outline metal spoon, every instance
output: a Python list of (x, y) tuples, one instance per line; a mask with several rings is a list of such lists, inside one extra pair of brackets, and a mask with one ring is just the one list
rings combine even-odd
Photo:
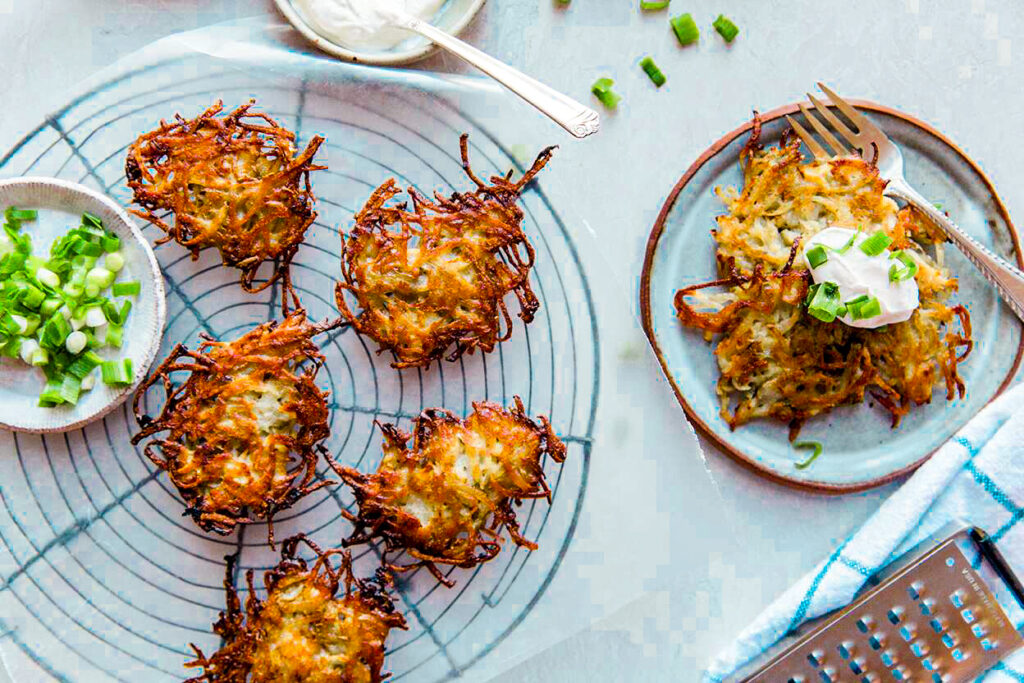
[(403, 11), (395, 9), (389, 12), (394, 26), (417, 33), (486, 73), (547, 116), (577, 138), (584, 138), (597, 132), (600, 127), (600, 116), (596, 111), (582, 104), (424, 21)]

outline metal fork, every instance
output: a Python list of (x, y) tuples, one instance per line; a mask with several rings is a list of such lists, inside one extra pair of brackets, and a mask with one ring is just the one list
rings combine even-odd
[(811, 133), (792, 117), (786, 117), (793, 129), (817, 159), (825, 159), (837, 155), (850, 155), (851, 151), (830, 131), (829, 125), (851, 146), (856, 154), (869, 161), (874, 161), (880, 175), (887, 183), (884, 193), (888, 196), (907, 202), (918, 210), (943, 231), (969, 260), (980, 269), (985, 278), (995, 286), (1000, 295), (1018, 317), (1024, 320), (1024, 273), (991, 251), (965, 232), (910, 185), (903, 175), (903, 159), (900, 149), (871, 121), (821, 82), (817, 86), (826, 94), (831, 102), (858, 130), (853, 131), (824, 103), (808, 92), (807, 96), (824, 123), (803, 102), (799, 105), (805, 119), (834, 153), (830, 153)]

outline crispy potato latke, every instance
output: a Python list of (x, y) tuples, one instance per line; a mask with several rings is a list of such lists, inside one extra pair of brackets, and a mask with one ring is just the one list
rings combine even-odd
[(393, 425), (381, 425), (384, 435), (384, 455), (375, 474), (363, 474), (349, 467), (337, 470), (343, 481), (353, 489), (359, 508), (358, 516), (349, 515), (357, 530), (344, 544), (362, 543), (378, 537), (384, 540), (386, 552), (404, 550), (419, 561), (406, 567), (385, 563), (387, 567), (401, 571), (425, 565), (442, 583), (449, 585), (434, 563), (471, 567), (496, 557), (501, 548), (500, 530), (504, 526), (515, 543), (532, 550), (537, 546), (521, 536), (513, 505), (532, 498), (550, 498), (540, 458), (545, 455), (562, 464), (567, 451), (544, 416), (539, 418), (540, 425), (526, 416), (522, 402), (517, 396), (512, 410), (487, 402), (474, 403), (474, 412), (463, 421), (446, 410), (428, 409), (415, 420), (414, 435), (404, 433)]
[[(519, 317), (529, 324), (540, 305), (530, 286), (529, 277), (535, 253), (522, 229), (523, 213), (517, 203), (522, 190), (548, 162), (554, 148), (543, 149), (531, 169), (517, 182), (510, 182), (511, 174), (493, 177), (487, 185), (470, 170), (466, 134), (460, 140), (463, 168), (478, 189), (470, 193), (453, 193), (449, 199), (436, 192), (432, 201), (409, 187), (410, 208), (404, 203), (387, 205), (400, 191), (394, 178), (379, 186), (356, 217), (355, 227), (343, 239), (342, 274), (345, 281), (337, 285), (336, 300), (342, 315), (359, 331), (395, 353), (394, 367), (425, 366), (442, 357), (454, 345), (446, 359), (453, 360), (479, 347), (485, 353), (512, 334), (512, 321), (503, 297), (513, 291), (520, 303)], [(352, 292), (362, 312), (356, 316), (345, 301), (344, 291)]]
[[(242, 270), (241, 283), (246, 292), (259, 292), (278, 280), (283, 283), (285, 312), (300, 305), (290, 282), (289, 265), (315, 216), (309, 171), (326, 169), (311, 162), (324, 139), (314, 135), (303, 153), (296, 157), (295, 136), (264, 113), (248, 111), (256, 103), (252, 101), (221, 117), (223, 106), (220, 101), (190, 121), (177, 114), (173, 123), (161, 122), (160, 127), (139, 137), (129, 148), (126, 163), (126, 178), (135, 200), (146, 211), (133, 211), (167, 233), (156, 244), (174, 240), (190, 251), (194, 260), (205, 248), (217, 248), (224, 264)], [(259, 268), (264, 261), (274, 261), (274, 269), (265, 283), (253, 284)], [(174, 225), (166, 223), (156, 212), (173, 212)]]
[[(270, 538), (273, 542), (273, 516), (307, 494), (331, 482), (312, 483), (319, 453), (326, 453), (319, 443), (329, 435), (327, 395), (316, 386), (315, 377), (324, 359), (311, 338), (332, 325), (310, 323), (300, 309), (281, 322), (265, 323), (232, 342), (204, 341), (196, 352), (179, 343), (165, 360), (147, 378), (135, 396), (133, 406), (141, 430), (131, 441), (136, 444), (164, 430), (167, 437), (153, 439), (145, 446), (145, 454), (160, 468), (166, 470), (187, 504), (186, 511), (202, 529), (227, 535), (239, 524), (265, 518), (270, 524)], [(166, 397), (160, 415), (154, 419), (141, 413), (140, 403), (147, 389), (160, 382)], [(190, 372), (186, 380), (175, 385), (173, 373)]]
[[(284, 541), (281, 563), (263, 575), (268, 597), (260, 601), (254, 589), (253, 570), (247, 572), (248, 597), (243, 610), (232, 580), (236, 556), (229, 556), (224, 584), (227, 596), (226, 608), (212, 629), (225, 643), (209, 657), (193, 644), (196, 658), (185, 666), (203, 668), (204, 674), (188, 679), (185, 683), (379, 683), (388, 677), (381, 673), (385, 656), (385, 641), (392, 628), (407, 629), (404, 618), (397, 612), (385, 589), (388, 579), (387, 572), (378, 572), (377, 581), (359, 580), (353, 577), (350, 554), (336, 550), (325, 552), (303, 536), (295, 536)], [(312, 548), (317, 558), (312, 567), (296, 555), (299, 542), (304, 542)], [(341, 567), (333, 568), (328, 559), (335, 554), (341, 555)], [(342, 582), (344, 586), (344, 595), (337, 596)]]
[[(744, 189), (717, 190), (730, 212), (720, 217), (714, 235), (720, 280), (683, 288), (674, 295), (677, 314), (683, 325), (704, 330), (709, 341), (719, 335), (715, 353), (721, 375), (717, 386), (722, 416), (733, 429), (755, 418), (773, 418), (790, 423), (793, 439), (805, 420), (839, 405), (863, 402), (867, 391), (891, 414), (893, 427), (915, 405), (929, 403), (937, 382), (944, 381), (947, 401), (964, 394), (965, 386), (956, 369), (972, 350), (970, 318), (964, 306), (944, 304), (957, 289), (957, 280), (942, 266), (942, 234), (910, 207), (900, 209), (892, 199), (882, 196), (885, 184), (873, 165), (854, 156), (804, 162), (797, 139), (784, 138), (778, 147), (764, 149), (759, 144), (760, 124), (755, 118), (754, 133), (740, 156), (744, 172)], [(916, 277), (921, 304), (909, 320), (875, 329), (856, 329), (838, 322), (824, 323), (809, 315), (802, 304), (812, 278), (798, 255), (801, 241), (835, 224), (872, 233), (882, 229), (894, 240), (889, 249), (912, 251), (919, 266)], [(725, 288), (725, 292), (706, 292), (711, 287)]]

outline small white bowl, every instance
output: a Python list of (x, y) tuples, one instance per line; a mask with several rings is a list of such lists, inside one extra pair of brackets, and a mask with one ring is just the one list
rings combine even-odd
[[(438, 49), (433, 43), (417, 35), (410, 33), (410, 39), (389, 50), (375, 51), (370, 52), (353, 49), (337, 43), (318, 33), (314, 27), (303, 18), (302, 13), (295, 5), (294, 0), (274, 0), (279, 9), (293, 26), (306, 38), (320, 49), (344, 60), (359, 63), (390, 66), (409, 63), (425, 58)], [(465, 29), (487, 0), (448, 0), (442, 7), (439, 13), (430, 22), (451, 35), (457, 35)]]
[[(15, 359), (0, 358), (0, 428), (33, 433), (61, 432), (81, 427), (103, 416), (125, 401), (144, 378), (160, 347), (166, 315), (164, 284), (159, 265), (150, 246), (128, 214), (113, 200), (82, 185), (53, 178), (25, 177), (0, 181), (0, 224), (3, 210), (12, 206), (39, 211), (38, 220), (22, 224), (22, 231), (32, 236), (33, 254), (47, 254), (52, 242), (80, 223), (83, 211), (101, 218), (105, 227), (120, 237), (127, 279), (140, 281), (141, 293), (129, 299), (134, 303), (124, 331), (123, 344), (116, 357), (131, 357), (135, 376), (132, 386), (108, 387), (99, 378), (99, 371), (95, 371), (97, 380), (93, 390), (83, 392), (76, 406), (38, 407), (37, 402), (45, 382), (41, 372)], [(106, 348), (99, 355), (108, 355)]]

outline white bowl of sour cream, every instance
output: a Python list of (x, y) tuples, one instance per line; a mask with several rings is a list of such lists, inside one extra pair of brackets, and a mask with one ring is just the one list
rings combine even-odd
[(466, 27), (484, 4), (485, 0), (275, 0), (277, 6), (292, 25), (321, 50), (348, 61), (380, 65), (394, 65), (412, 62), (426, 57), (437, 48), (434, 44), (417, 34), (391, 26), (387, 19), (387, 12), (381, 10), (381, 5), (388, 4), (435, 25), (449, 34), (456, 35)]

